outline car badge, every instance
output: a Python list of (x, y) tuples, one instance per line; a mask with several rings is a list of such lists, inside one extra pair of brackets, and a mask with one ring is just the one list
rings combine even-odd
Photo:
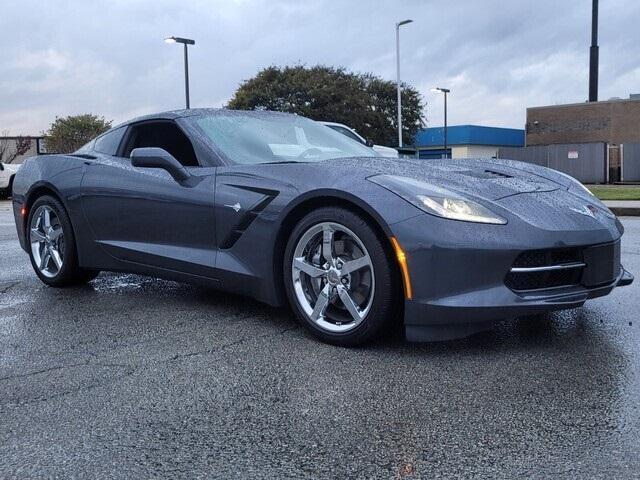
[(238, 202), (233, 205), (223, 205), (226, 207), (232, 208), (236, 213), (240, 211), (242, 207), (241, 206)]
[(597, 211), (597, 209), (591, 205), (587, 205), (580, 208), (570, 208), (570, 211), (571, 210), (582, 215), (588, 216), (594, 218)]

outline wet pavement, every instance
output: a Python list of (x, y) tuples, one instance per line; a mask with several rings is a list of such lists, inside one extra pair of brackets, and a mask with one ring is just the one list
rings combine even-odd
[[(640, 281), (574, 311), (503, 322), (490, 331), (464, 340), (437, 344), (407, 344), (398, 336), (361, 349), (342, 349), (318, 343), (297, 326), (288, 311), (266, 307), (252, 300), (187, 285), (128, 275), (103, 274), (86, 287), (57, 290), (43, 286), (32, 271), (26, 254), (19, 248), (7, 202), (0, 202), (0, 478), (60, 477), (107, 478), (189, 477), (250, 478), (640, 478)], [(640, 273), (640, 218), (624, 218), (627, 231), (622, 248), (623, 262), (630, 271)]]

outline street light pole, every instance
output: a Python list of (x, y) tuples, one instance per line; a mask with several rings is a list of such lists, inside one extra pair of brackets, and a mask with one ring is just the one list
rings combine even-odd
[(449, 158), (447, 147), (448, 126), (447, 123), (447, 100), (448, 90), (444, 91), (443, 90), (444, 96), (444, 144), (445, 158)]
[(184, 45), (184, 63), (185, 85), (185, 91), (186, 105), (186, 109), (190, 109), (189, 86), (188, 61), (188, 50), (186, 42)]
[(402, 132), (402, 125), (401, 102), (401, 91), (400, 68), (400, 55), (399, 36), (400, 26), (405, 25), (412, 22), (413, 20), (408, 19), (400, 22), (396, 23), (396, 50), (397, 84), (397, 114), (398, 136), (398, 143), (399, 147), (403, 147)]
[(445, 88), (436, 87), (431, 89), (431, 90), (435, 92), (439, 92), (444, 94), (444, 129), (443, 133), (444, 139), (444, 148), (445, 158), (449, 157), (447, 149), (448, 145), (447, 140), (448, 131), (447, 120), (447, 97), (450, 90)]
[(194, 40), (178, 37), (171, 36), (173, 37), (164, 38), (166, 43), (182, 43), (184, 46), (184, 62), (185, 84), (185, 89), (186, 109), (190, 109), (189, 86), (188, 61), (188, 51), (187, 46), (196, 44)]

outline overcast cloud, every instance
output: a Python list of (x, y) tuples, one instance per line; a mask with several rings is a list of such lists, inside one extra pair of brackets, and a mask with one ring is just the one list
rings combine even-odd
[[(119, 122), (136, 115), (183, 107), (184, 98), (181, 46), (164, 44), (163, 37), (173, 35), (194, 38), (197, 44), (190, 49), (191, 106), (222, 106), (229, 100), (240, 82), (267, 66), (301, 63), (341, 66), (353, 71), (371, 72), (386, 79), (395, 80), (394, 22), (410, 17), (416, 22), (401, 28), (402, 79), (418, 88), (428, 103), (426, 117), (431, 126), (442, 124), (442, 99), (429, 90), (436, 85), (450, 88), (450, 124), (479, 124), (523, 128), (526, 106), (585, 101), (588, 91), (588, 50), (590, 39), (590, 0), (434, 0), (430, 1), (214, 0), (21, 1), (1, 0), (0, 5), (0, 130), (35, 135), (44, 131), (56, 116), (91, 112)], [(640, 2), (636, 0), (600, 0), (600, 99), (640, 92)]]

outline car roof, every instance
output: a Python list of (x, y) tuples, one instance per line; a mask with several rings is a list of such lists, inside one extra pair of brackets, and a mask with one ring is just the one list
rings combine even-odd
[(140, 116), (121, 123), (113, 127), (114, 129), (134, 123), (151, 120), (173, 120), (179, 118), (220, 114), (220, 113), (231, 114), (236, 113), (245, 115), (248, 114), (258, 116), (289, 116), (293, 114), (263, 110), (234, 110), (223, 108), (195, 108), (191, 109), (187, 109), (173, 110), (151, 114)]

